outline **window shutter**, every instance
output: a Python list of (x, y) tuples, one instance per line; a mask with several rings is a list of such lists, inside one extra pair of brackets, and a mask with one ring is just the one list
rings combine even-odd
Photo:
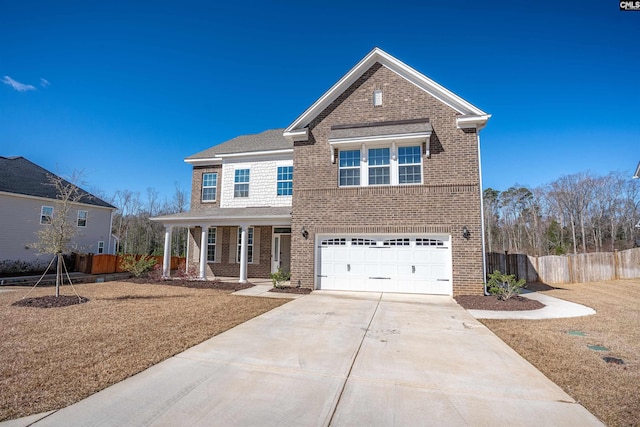
[(238, 228), (233, 226), (230, 230), (230, 234), (229, 255), (229, 264), (233, 264), (237, 263), (236, 259), (237, 255), (237, 251), (238, 233)]
[(260, 264), (260, 231), (261, 231), (260, 227), (254, 227), (253, 236), (253, 264)]
[(216, 237), (215, 254), (215, 258), (214, 263), (221, 263), (222, 250), (223, 234), (223, 228), (221, 227), (216, 227)]

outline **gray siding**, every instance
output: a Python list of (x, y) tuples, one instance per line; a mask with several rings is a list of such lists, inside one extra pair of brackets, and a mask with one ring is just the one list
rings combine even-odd
[[(41, 206), (54, 206), (54, 216), (56, 212), (55, 200), (5, 194), (0, 194), (0, 260), (47, 261), (51, 256), (38, 254), (37, 250), (25, 247), (37, 241), (36, 231), (45, 226), (40, 224)], [(112, 209), (79, 204), (71, 210), (70, 217), (71, 223), (76, 223), (78, 210), (84, 210), (88, 212), (88, 218), (86, 227), (78, 227), (73, 243), (77, 246), (79, 251), (97, 253), (98, 241), (105, 241), (105, 254), (113, 251), (113, 241), (109, 246), (111, 233), (110, 224)]]

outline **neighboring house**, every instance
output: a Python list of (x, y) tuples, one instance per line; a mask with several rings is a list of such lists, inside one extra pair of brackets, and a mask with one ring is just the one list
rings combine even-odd
[(639, 162), (634, 175), (633, 178), (636, 179), (640, 178), (640, 162)]
[[(56, 214), (57, 191), (48, 178), (55, 175), (39, 166), (22, 157), (0, 157), (0, 260), (21, 261), (33, 263), (49, 263), (51, 256), (39, 253), (29, 246), (38, 240), (37, 231), (49, 225), (50, 218)], [(115, 243), (111, 233), (112, 215), (117, 208), (85, 191), (80, 189), (81, 198), (79, 203), (74, 203), (70, 215), (69, 221), (76, 224), (77, 230), (72, 243), (79, 251), (95, 253), (114, 253)]]
[(169, 243), (173, 226), (190, 228), (188, 263), (199, 267), (200, 277), (237, 276), (242, 283), (249, 277), (264, 277), (280, 268), (291, 271), (291, 285), (317, 289), (449, 294), (482, 294), (485, 278), (479, 143), (479, 133), (491, 116), (376, 47), (287, 128), (270, 130), (256, 135), (243, 135), (184, 159), (193, 166), (191, 211), (154, 219), (165, 224), (165, 276), (168, 272)]

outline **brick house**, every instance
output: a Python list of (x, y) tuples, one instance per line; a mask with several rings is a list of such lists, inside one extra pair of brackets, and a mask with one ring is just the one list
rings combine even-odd
[(189, 263), (198, 266), (201, 279), (210, 276), (238, 276), (242, 282), (249, 277), (264, 277), (280, 268), (291, 271), (291, 285), (319, 289), (447, 294), (482, 294), (485, 274), (483, 240), (479, 133), (491, 116), (376, 47), (288, 127), (235, 138), (184, 159), (193, 166), (191, 211), (185, 213), (155, 218), (166, 226), (166, 249), (174, 226), (190, 228)]

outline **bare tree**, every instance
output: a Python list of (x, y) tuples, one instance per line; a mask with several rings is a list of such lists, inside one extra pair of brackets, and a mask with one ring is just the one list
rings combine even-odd
[[(38, 239), (32, 246), (37, 249), (40, 253), (53, 255), (57, 261), (56, 284), (55, 296), (59, 298), (59, 288), (62, 282), (64, 258), (63, 255), (70, 252), (73, 248), (72, 242), (77, 230), (71, 214), (71, 210), (75, 204), (79, 203), (84, 196), (84, 194), (78, 186), (57, 176), (48, 175), (49, 185), (53, 186), (56, 190), (57, 198), (52, 216), (43, 217), (43, 221), (46, 225), (36, 232)], [(81, 172), (74, 172), (71, 178), (72, 182), (79, 182), (81, 177)]]

